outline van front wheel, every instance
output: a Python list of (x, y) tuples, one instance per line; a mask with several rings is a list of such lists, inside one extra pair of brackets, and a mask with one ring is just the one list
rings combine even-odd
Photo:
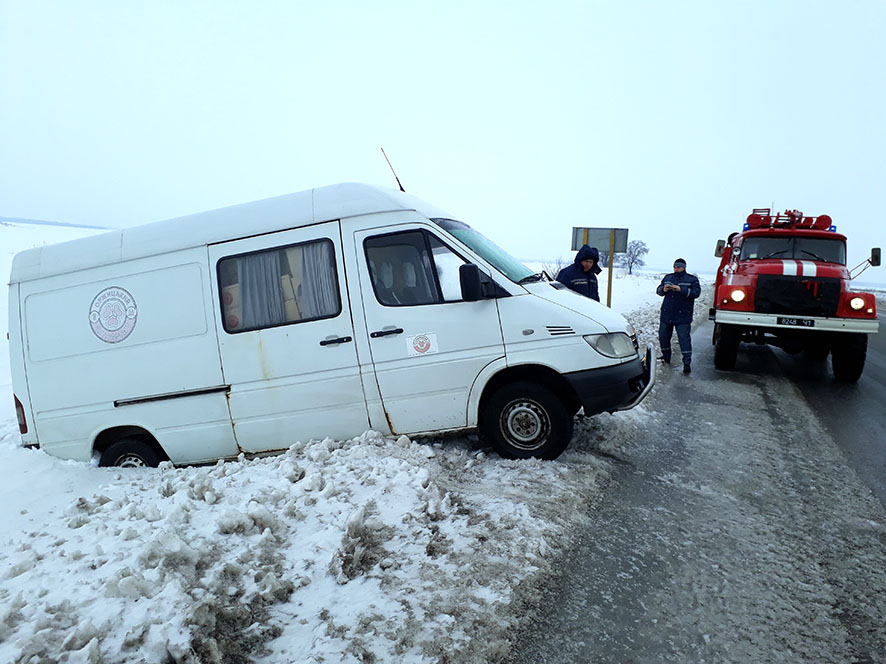
[(123, 439), (112, 444), (102, 453), (99, 464), (101, 466), (123, 467), (128, 468), (157, 467), (162, 459), (155, 449), (140, 440), (132, 439)]
[(480, 417), (480, 434), (504, 458), (528, 458), (555, 459), (566, 449), (572, 437), (573, 429), (573, 418), (561, 400), (549, 388), (529, 382), (518, 382), (501, 387), (491, 396)]

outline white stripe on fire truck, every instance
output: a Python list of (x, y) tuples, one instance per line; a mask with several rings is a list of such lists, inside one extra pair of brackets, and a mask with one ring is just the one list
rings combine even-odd
[(798, 266), (796, 261), (792, 260), (782, 260), (783, 268), (783, 275), (797, 275), (798, 271)]
[(811, 261), (800, 261), (802, 269), (802, 276), (812, 277), (816, 277), (817, 273), (817, 267), (815, 262)]

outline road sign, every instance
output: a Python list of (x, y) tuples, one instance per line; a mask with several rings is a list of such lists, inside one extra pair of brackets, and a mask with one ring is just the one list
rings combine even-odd
[(611, 306), (614, 254), (627, 252), (628, 229), (573, 227), (572, 251), (578, 251), (584, 244), (605, 251), (609, 251), (608, 272), (608, 281), (606, 305)]
[(611, 249), (616, 253), (624, 253), (627, 251), (628, 235), (628, 229), (624, 229), (573, 227), (572, 244), (572, 250), (576, 251), (586, 244), (599, 250), (605, 251), (609, 250), (611, 239), (611, 234), (614, 234), (614, 249)]

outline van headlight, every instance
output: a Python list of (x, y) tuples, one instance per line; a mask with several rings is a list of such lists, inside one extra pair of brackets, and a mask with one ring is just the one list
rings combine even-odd
[(585, 335), (583, 338), (588, 344), (598, 352), (607, 357), (616, 358), (623, 358), (632, 356), (636, 356), (637, 352), (627, 334), (619, 332), (620, 333), (613, 333), (593, 335)]

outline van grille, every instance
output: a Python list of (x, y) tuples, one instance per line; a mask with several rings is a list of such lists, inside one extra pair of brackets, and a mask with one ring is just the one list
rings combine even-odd
[(550, 325), (545, 327), (551, 336), (556, 336), (571, 335), (575, 333), (572, 327), (566, 326), (554, 326)]
[(823, 278), (764, 274), (758, 276), (755, 292), (755, 311), (759, 313), (778, 314), (789, 314), (805, 316), (824, 316), (828, 317), (836, 315), (841, 289), (841, 281), (837, 278)]

